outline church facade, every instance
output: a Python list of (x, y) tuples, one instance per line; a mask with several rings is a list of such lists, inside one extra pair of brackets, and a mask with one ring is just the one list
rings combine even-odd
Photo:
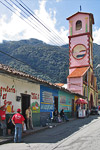
[(87, 97), (88, 104), (88, 108), (91, 109), (93, 106), (97, 106), (98, 102), (98, 97), (97, 84), (97, 80), (94, 74), (93, 67), (93, 43), (92, 30), (92, 26), (94, 23), (94, 19), (93, 14), (89, 13), (82, 12), (78, 12), (67, 18), (68, 22), (69, 20), (69, 74), (67, 78), (68, 90), (72, 91), (73, 92), (78, 93), (86, 97)]

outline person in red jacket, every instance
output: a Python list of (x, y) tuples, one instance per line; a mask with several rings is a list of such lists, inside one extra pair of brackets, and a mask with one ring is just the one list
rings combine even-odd
[(17, 113), (13, 115), (12, 120), (12, 122), (15, 126), (15, 130), (14, 141), (15, 143), (20, 142), (21, 142), (22, 132), (22, 128), (24, 127), (24, 123), (25, 117), (24, 119), (23, 115), (19, 114), (21, 113), (21, 109), (18, 108), (17, 111)]
[(1, 129), (3, 129), (3, 136), (6, 136), (6, 126), (7, 128), (6, 123), (6, 116), (5, 109), (5, 105), (4, 105), (0, 107), (0, 121)]

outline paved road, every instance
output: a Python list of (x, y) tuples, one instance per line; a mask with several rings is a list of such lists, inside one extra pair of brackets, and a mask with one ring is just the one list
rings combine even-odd
[(0, 146), (0, 150), (99, 150), (100, 146), (100, 117), (98, 116), (91, 116), (88, 118), (83, 119), (79, 119), (72, 121), (68, 122), (59, 126), (48, 129), (45, 130), (26, 137), (23, 139), (23, 143), (12, 143), (1, 145)]

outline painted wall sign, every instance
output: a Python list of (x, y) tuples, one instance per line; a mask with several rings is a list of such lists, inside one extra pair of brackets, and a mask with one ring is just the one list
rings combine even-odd
[(66, 104), (66, 96), (60, 96), (60, 104)]
[(41, 110), (49, 111), (53, 111), (53, 104), (47, 103), (49, 104), (45, 103), (41, 103)]
[(43, 112), (49, 112), (54, 110), (54, 96), (58, 96), (58, 91), (50, 88), (48, 87), (42, 86), (41, 84), (40, 89), (40, 111)]
[(39, 99), (40, 98), (39, 94), (31, 92), (31, 98), (34, 99)]
[(74, 96), (71, 94), (64, 92), (60, 91), (59, 94), (59, 103), (60, 101), (59, 108), (59, 113), (63, 108), (65, 112), (71, 112), (72, 110), (72, 99), (74, 99)]
[[(5, 87), (0, 86), (2, 87), (0, 88), (1, 90), (1, 99), (2, 101), (1, 106), (4, 105), (5, 105), (5, 109), (6, 113), (14, 113), (15, 111), (14, 112), (14, 107), (13, 103), (11, 99), (8, 98), (10, 97), (14, 97), (11, 95), (15, 93), (15, 88), (10, 88), (9, 86)], [(9, 92), (11, 96), (7, 96), (9, 95)]]
[(60, 110), (64, 109), (66, 111), (70, 111), (71, 105), (60, 105)]
[(43, 91), (42, 94), (42, 99), (41, 106), (41, 110), (43, 110), (48, 111), (53, 110), (53, 96), (51, 92)]
[(1, 90), (1, 94), (2, 96), (2, 92), (8, 92), (15, 93), (15, 88), (10, 88), (9, 86), (5, 87), (2, 87), (1, 85), (0, 90)]
[(32, 112), (35, 113), (40, 113), (40, 95), (37, 93), (35, 93), (31, 92), (31, 97), (32, 103), (31, 104)]
[(53, 103), (53, 96), (51, 92), (43, 91), (42, 94), (43, 102), (48, 103), (54, 104)]

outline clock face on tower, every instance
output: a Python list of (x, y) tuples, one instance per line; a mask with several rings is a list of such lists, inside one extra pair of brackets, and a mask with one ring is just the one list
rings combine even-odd
[(86, 48), (83, 44), (79, 44), (75, 46), (74, 47), (72, 50), (72, 54), (75, 59), (82, 59), (86, 54)]

